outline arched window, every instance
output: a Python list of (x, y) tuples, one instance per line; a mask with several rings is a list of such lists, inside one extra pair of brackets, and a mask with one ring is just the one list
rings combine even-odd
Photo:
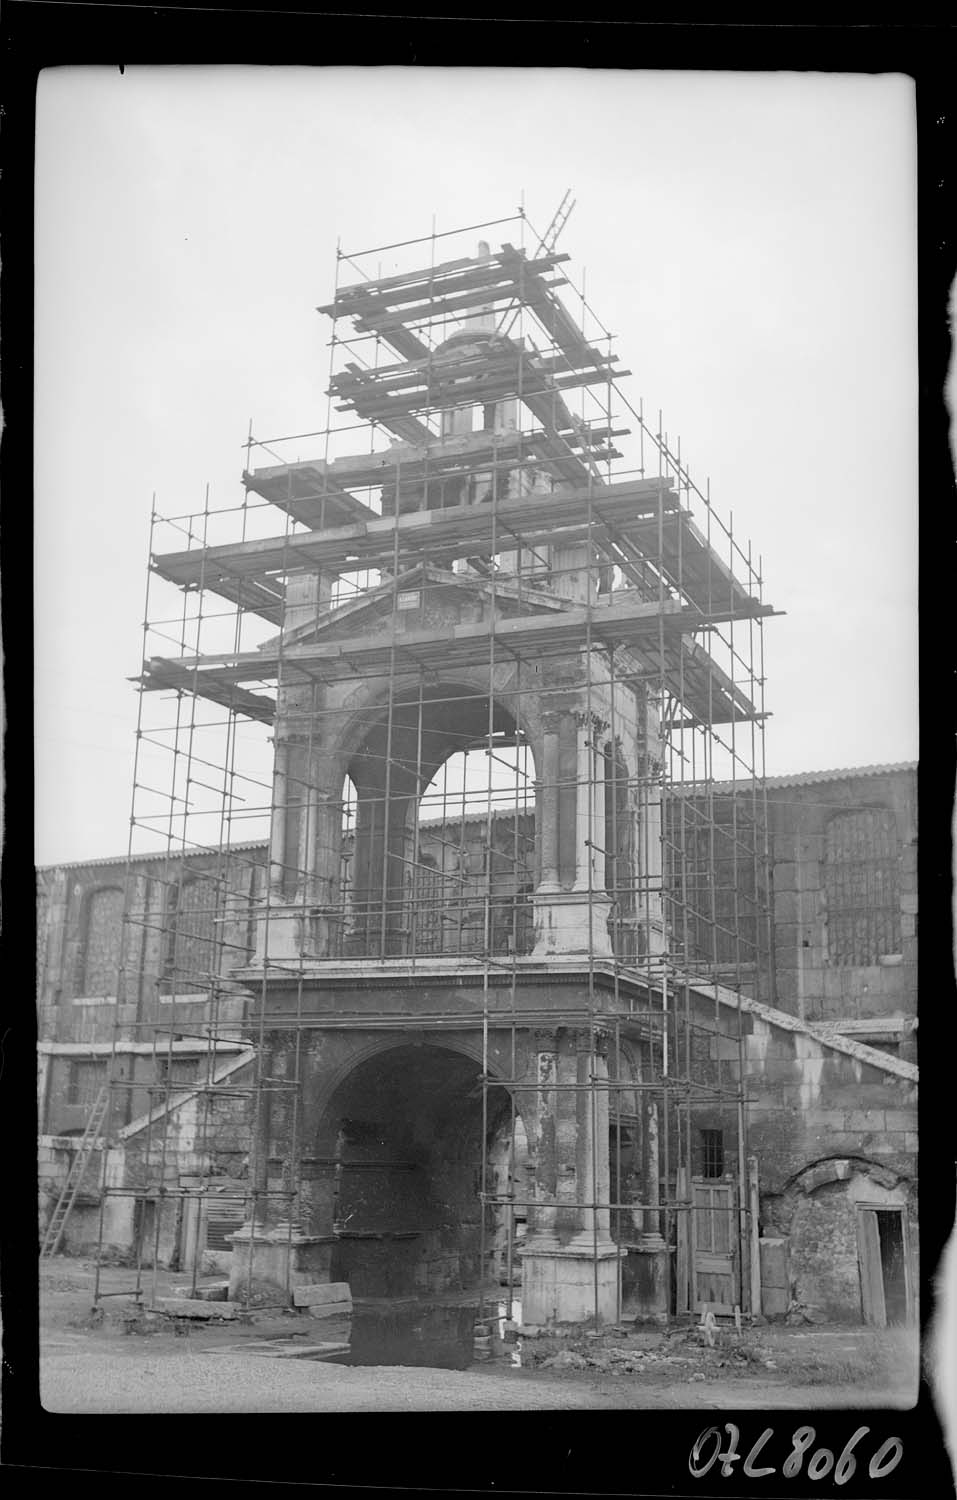
[(94, 890), (86, 898), (82, 929), (81, 948), (77, 975), (76, 992), (79, 997), (103, 997), (116, 996), (122, 944), (124, 893), (120, 887), (107, 887)]
[(195, 876), (171, 885), (168, 895), (167, 924), (167, 945), (163, 984), (164, 992), (197, 992), (207, 988), (216, 971), (216, 939), (217, 881), (211, 876)]
[(895, 814), (888, 809), (864, 809), (836, 815), (827, 827), (825, 851), (825, 888), (827, 915), (827, 951), (829, 962), (838, 966), (875, 965), (882, 956), (900, 953), (901, 947), (899, 841)]

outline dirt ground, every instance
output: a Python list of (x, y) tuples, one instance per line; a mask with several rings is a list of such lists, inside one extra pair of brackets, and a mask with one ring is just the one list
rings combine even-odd
[[(349, 1320), (315, 1319), (296, 1311), (264, 1310), (240, 1319), (196, 1322), (142, 1314), (129, 1294), (107, 1297), (98, 1316), (90, 1317), (95, 1270), (91, 1262), (58, 1257), (41, 1266), (40, 1333), (41, 1402), (47, 1410), (61, 1412), (214, 1412), (368, 1410), (480, 1410), (694, 1408), (713, 1409), (911, 1406), (916, 1399), (918, 1360), (917, 1331), (849, 1326), (760, 1326), (737, 1334), (733, 1328), (719, 1330), (712, 1348), (695, 1328), (663, 1330), (629, 1326), (560, 1338), (493, 1339), (494, 1358), (462, 1370), (408, 1365), (345, 1366), (308, 1355), (307, 1347), (349, 1341)], [(136, 1273), (120, 1267), (101, 1272), (101, 1291), (131, 1291)], [(169, 1295), (188, 1278), (163, 1271), (157, 1275), (157, 1295)], [(152, 1272), (143, 1273), (147, 1303), (152, 1291)]]

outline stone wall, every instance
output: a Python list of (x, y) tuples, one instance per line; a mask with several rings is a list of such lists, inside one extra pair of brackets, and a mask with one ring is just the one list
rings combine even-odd
[[(773, 869), (775, 965), (775, 1005), (810, 1021), (847, 1020), (916, 1015), (917, 996), (917, 842), (916, 771), (905, 771), (770, 788), (768, 798)], [(828, 830), (835, 819), (852, 810), (887, 812), (896, 835), (897, 874), (895, 899), (899, 907), (899, 939), (886, 954), (874, 954), (876, 962), (854, 964), (841, 961), (830, 938), (827, 887)], [(863, 842), (860, 851), (862, 863), (867, 864), (868, 846)]]

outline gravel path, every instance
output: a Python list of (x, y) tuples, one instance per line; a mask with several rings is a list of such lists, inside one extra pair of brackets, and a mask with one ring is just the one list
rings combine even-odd
[(609, 1403), (601, 1393), (568, 1384), (494, 1372), (404, 1367), (351, 1367), (299, 1359), (280, 1359), (244, 1354), (191, 1352), (154, 1355), (145, 1352), (137, 1359), (117, 1358), (108, 1351), (75, 1345), (64, 1337), (49, 1341), (41, 1365), (41, 1403), (47, 1411), (62, 1413), (196, 1413), (455, 1410), (529, 1410), (602, 1408)]
[(773, 1385), (762, 1381), (689, 1383), (651, 1386), (635, 1379), (581, 1380), (486, 1367), (465, 1371), (400, 1366), (352, 1367), (304, 1359), (279, 1359), (248, 1353), (194, 1351), (151, 1353), (141, 1348), (113, 1349), (94, 1347), (82, 1336), (64, 1334), (46, 1341), (41, 1362), (41, 1403), (47, 1411), (61, 1413), (234, 1413), (376, 1411), (505, 1411), (607, 1409), (696, 1409), (708, 1410), (827, 1407), (910, 1406), (910, 1400), (889, 1398), (887, 1391), (855, 1389), (849, 1404), (847, 1387)]

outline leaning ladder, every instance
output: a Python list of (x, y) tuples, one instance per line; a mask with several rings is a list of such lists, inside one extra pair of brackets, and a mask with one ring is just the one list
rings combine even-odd
[(60, 1244), (66, 1223), (77, 1197), (105, 1118), (109, 1101), (109, 1084), (104, 1084), (100, 1089), (93, 1104), (75, 1156), (60, 1195), (45, 1231), (40, 1252), (41, 1259), (49, 1258), (55, 1254)]

